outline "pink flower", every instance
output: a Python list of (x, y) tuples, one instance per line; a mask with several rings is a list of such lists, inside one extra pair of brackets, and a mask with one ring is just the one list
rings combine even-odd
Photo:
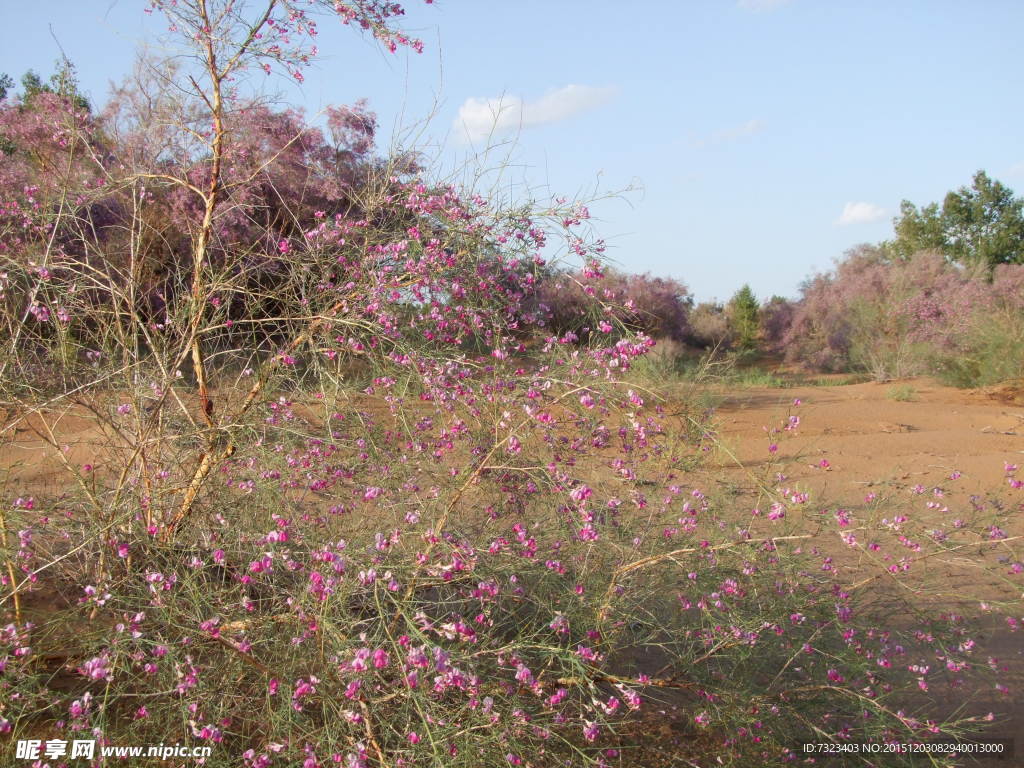
[(107, 668), (108, 660), (105, 656), (100, 656), (86, 661), (78, 670), (80, 674), (92, 680), (106, 680), (111, 678), (111, 671)]
[(318, 678), (311, 676), (308, 681), (300, 678), (296, 681), (296, 685), (292, 697), (292, 706), (295, 711), (302, 711), (303, 707), (301, 700), (316, 693), (315, 683), (319, 682)]
[(39, 322), (48, 322), (50, 318), (50, 313), (47, 307), (36, 302), (29, 306), (29, 311), (35, 318)]

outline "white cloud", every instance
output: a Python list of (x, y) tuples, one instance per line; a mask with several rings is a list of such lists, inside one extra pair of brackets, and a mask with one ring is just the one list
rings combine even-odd
[(737, 4), (741, 9), (757, 12), (773, 10), (788, 4), (793, 0), (738, 0)]
[(703, 148), (735, 141), (755, 135), (763, 131), (767, 124), (761, 119), (752, 119), (740, 125), (718, 131), (705, 137), (695, 137), (690, 139), (690, 144), (695, 148)]
[(884, 217), (886, 214), (886, 210), (879, 206), (869, 202), (847, 202), (844, 207), (842, 213), (835, 223), (842, 226), (872, 222)]
[(712, 136), (713, 141), (720, 142), (730, 141), (754, 135), (761, 132), (765, 127), (764, 121), (757, 119), (752, 119), (738, 126), (718, 132)]
[(473, 142), (484, 140), (490, 136), (502, 134), (516, 130), (560, 121), (607, 103), (614, 95), (615, 89), (571, 84), (551, 91), (535, 101), (527, 102), (517, 96), (506, 96), (484, 99), (468, 98), (459, 109), (454, 127), (466, 141)]

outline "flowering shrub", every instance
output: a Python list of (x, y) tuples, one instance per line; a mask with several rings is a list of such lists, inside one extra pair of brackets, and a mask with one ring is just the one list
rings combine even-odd
[(759, 324), (762, 334), (761, 342), (765, 350), (772, 353), (783, 353), (785, 349), (785, 336), (793, 322), (793, 318), (796, 308), (794, 302), (779, 296), (774, 296), (762, 304), (759, 311)]
[[(671, 707), (724, 765), (793, 761), (799, 740), (906, 740), (974, 728), (975, 716), (933, 715), (910, 694), (922, 689), (957, 691), (978, 673), (972, 617), (924, 611), (930, 565), (968, 549), (1002, 581), (985, 606), (1016, 627), (1021, 561), (1003, 519), (1020, 508), (1016, 468), (1007, 467), (1008, 498), (899, 503), (871, 498), (861, 510), (825, 509), (771, 465), (755, 510), (712, 499), (689, 474), (714, 443), (713, 423), (674, 410), (630, 380), (633, 367), (655, 344), (637, 325), (644, 282), (605, 273), (600, 245), (581, 236), (587, 208), (567, 201), (511, 210), (417, 172), (404, 159), (371, 159), (368, 146), (347, 140), (358, 197), (282, 198), (268, 211), (273, 188), (247, 209), (235, 162), (254, 170), (275, 167), (307, 130), (294, 114), (260, 113), (262, 140), (242, 159), (231, 123), (254, 115), (220, 86), (219, 60), (280, 67), (299, 77), (316, 8), (371, 31), (388, 47), (417, 44), (391, 26), (401, 8), (385, 3), (270, 3), (271, 14), (247, 19), (245, 6), (157, 2), (205, 70), (202, 152), (180, 165), (121, 168), (106, 154), (84, 152), (104, 190), (73, 204), (60, 195), (32, 210), (42, 223), (5, 252), (11, 338), (4, 360), (11, 397), (0, 431), (4, 440), (27, 424), (67, 479), (56, 493), (19, 491), (0, 506), (3, 607), (11, 616), (0, 632), (0, 731), (13, 739), (89, 737), (107, 743), (214, 745), (208, 766), (631, 765), (637, 729)], [(587, 336), (552, 326), (535, 290), (547, 277), (543, 248), (558, 236), (583, 260), (598, 312)], [(145, 265), (115, 243), (143, 241), (178, 267), (159, 305), (143, 302)], [(147, 203), (152, 186), (164, 184), (160, 205), (179, 205), (186, 235), (156, 238)], [(42, 357), (65, 375), (64, 390), (38, 397), (31, 361)], [(318, 162), (319, 139), (280, 170), (282, 190)], [(109, 239), (91, 224), (109, 202), (133, 227)], [(98, 445), (69, 444), (66, 422), (92, 422)], [(340, 126), (369, 138), (368, 112), (336, 113)], [(686, 305), (678, 284), (656, 284), (668, 310)], [(773, 440), (799, 429), (795, 412), (769, 432)], [(306, 221), (302, 208), (310, 199), (333, 202)], [(98, 140), (81, 127), (80, 148)]]
[[(972, 727), (910, 710), (909, 690), (957, 691), (976, 670), (975, 627), (969, 616), (920, 611), (930, 599), (932, 565), (969, 549), (1012, 590), (1022, 570), (1002, 518), (1020, 509), (1020, 484), (1009, 466), (1006, 480), (1017, 499), (963, 501), (952, 487), (910, 497), (919, 504), (869, 494), (862, 509), (812, 510), (813, 499), (778, 478), (766, 506), (741, 514), (687, 485), (676, 467), (701, 445), (678, 442), (672, 419), (612, 383), (527, 394), (546, 379), (520, 375), (498, 363), (484, 378), (501, 410), (522, 397), (532, 407), (492, 424), (464, 402), (427, 399), (415, 411), (386, 381), (372, 394), (352, 395), (351, 409), (317, 416), (322, 398), (266, 402), (257, 441), (224, 463), (199, 512), (167, 542), (134, 503), (112, 509), (105, 527), (83, 499), (15, 500), (5, 517), (20, 534), (6, 545), (26, 615), (5, 630), (4, 705), (0, 727), (24, 736), (44, 711), (60, 732), (113, 742), (212, 744), (224, 765), (243, 757), (248, 765), (503, 764), (509, 754), (535, 764), (628, 764), (630, 742), (615, 735), (623, 723), (672, 702), (726, 761), (784, 760), (809, 723), (838, 741), (907, 740)], [(820, 534), (803, 533), (793, 520), (813, 513)], [(164, 469), (153, 478), (155, 497), (172, 478)], [(64, 607), (32, 611), (35, 595)], [(986, 611), (1000, 611), (999, 598), (989, 597)], [(467, 370), (462, 385), (477, 386)]]
[(690, 342), (697, 346), (707, 348), (729, 347), (734, 340), (735, 334), (728, 317), (725, 306), (719, 303), (709, 302), (702, 302), (695, 307), (690, 316)]
[[(692, 302), (688, 289), (677, 280), (622, 273), (595, 263), (582, 271), (551, 274), (540, 282), (535, 299), (537, 309), (545, 315), (552, 331), (560, 335), (573, 334), (584, 341), (593, 334), (626, 333), (641, 332), (654, 338), (665, 338), (677, 341), (685, 340), (689, 333), (688, 315)], [(599, 248), (593, 254), (600, 255), (604, 250)]]
[(869, 246), (863, 246), (849, 252), (833, 274), (818, 275), (807, 282), (783, 343), (790, 359), (806, 361), (814, 367), (826, 370), (868, 370), (880, 379), (912, 375), (923, 372), (924, 358), (921, 344), (934, 340), (929, 335), (943, 332), (945, 320), (961, 317), (949, 301), (960, 294), (966, 281), (958, 269), (950, 266), (938, 254), (924, 252), (905, 262), (888, 262), (883, 251)]
[(937, 252), (922, 251), (905, 260), (891, 260), (885, 251), (866, 245), (850, 251), (832, 273), (815, 276), (804, 285), (800, 302), (783, 313), (773, 332), (789, 359), (826, 371), (865, 370), (882, 379), (936, 372), (961, 385), (975, 386), (1021, 375), (1022, 345), (1020, 331), (1024, 318), (1019, 289), (1023, 273), (1020, 265), (1000, 265), (990, 278), (985, 271), (972, 271), (950, 263)]
[(991, 282), (979, 282), (974, 285), (969, 298), (957, 307), (963, 312), (963, 319), (956, 324), (967, 328), (952, 343), (935, 345), (932, 354), (932, 363), (937, 373), (950, 383), (960, 386), (984, 386), (1024, 376), (1024, 265), (997, 265), (993, 271)]

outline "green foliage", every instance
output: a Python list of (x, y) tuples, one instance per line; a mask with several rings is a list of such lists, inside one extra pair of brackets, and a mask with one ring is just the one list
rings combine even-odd
[(889, 388), (886, 394), (886, 398), (899, 402), (909, 402), (916, 399), (916, 389), (912, 386), (908, 384), (899, 384)]
[(737, 348), (741, 351), (753, 351), (757, 346), (758, 336), (760, 328), (759, 317), (759, 304), (752, 290), (749, 285), (744, 284), (730, 300), (727, 310), (729, 320), (735, 335)]
[(688, 342), (697, 347), (707, 349), (730, 348), (734, 341), (734, 330), (730, 324), (726, 308), (719, 302), (701, 302), (691, 311), (689, 319), (690, 331)]
[(924, 345), (917, 341), (914, 333), (913, 318), (904, 312), (894, 311), (894, 307), (905, 305), (913, 297), (913, 286), (901, 279), (903, 275), (896, 274), (888, 286), (888, 292), (877, 296), (864, 295), (853, 297), (847, 308), (849, 323), (849, 357), (851, 370), (869, 372), (876, 381), (915, 375), (921, 372)]
[(770, 371), (754, 367), (756, 368), (746, 368), (736, 372), (730, 383), (738, 387), (758, 387), (781, 388), (791, 386), (789, 382)]
[(1024, 314), (1011, 308), (1001, 308), (993, 312), (979, 313), (972, 324), (972, 331), (963, 349), (938, 355), (935, 364), (940, 380), (947, 384), (960, 387), (976, 387), (992, 385), (1024, 376)]
[[(0, 102), (3, 102), (14, 86), (14, 80), (8, 75), (5, 73), (0, 74)], [(0, 154), (9, 155), (13, 154), (16, 149), (15, 145), (5, 136), (0, 136)]]
[(1024, 199), (1015, 197), (1012, 190), (997, 181), (990, 179), (984, 171), (977, 171), (972, 185), (947, 194), (942, 204), (932, 203), (919, 209), (906, 199), (901, 203), (900, 214), (894, 221), (895, 239), (884, 245), (896, 258), (905, 259), (922, 250), (938, 250), (952, 261), (964, 264), (979, 264), (991, 268), (998, 264), (1024, 264)]
[(812, 376), (798, 381), (800, 386), (826, 387), (838, 387), (849, 386), (864, 383), (872, 379), (866, 374), (850, 374), (846, 375)]
[(49, 88), (35, 71), (30, 69), (23, 74), (21, 81), (23, 98), (28, 100), (39, 93), (44, 92), (49, 92)]
[[(75, 67), (67, 58), (56, 61), (56, 70), (47, 83), (35, 71), (30, 69), (21, 78), (22, 92), (22, 99), (24, 103), (30, 103), (35, 96), (41, 93), (47, 93), (56, 94), (66, 99), (77, 109), (91, 112), (91, 105), (88, 99), (80, 92)], [(0, 99), (6, 92), (2, 78), (0, 78)], [(13, 82), (8, 76), (6, 86), (7, 90), (13, 86)]]

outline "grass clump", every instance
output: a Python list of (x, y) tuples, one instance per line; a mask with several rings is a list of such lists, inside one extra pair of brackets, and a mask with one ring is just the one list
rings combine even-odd
[(911, 384), (897, 384), (887, 388), (886, 395), (887, 398), (898, 402), (911, 402), (915, 400), (917, 396), (917, 391)]

